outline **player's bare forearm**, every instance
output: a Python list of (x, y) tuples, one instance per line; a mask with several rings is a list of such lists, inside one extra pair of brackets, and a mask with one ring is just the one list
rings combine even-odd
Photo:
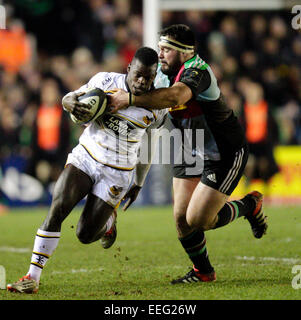
[(163, 109), (172, 107), (178, 105), (184, 104), (192, 98), (192, 93), (189, 87), (182, 83), (177, 83), (172, 86), (173, 87), (156, 89), (138, 96), (131, 95), (131, 94), (120, 89), (114, 94), (109, 96), (110, 102), (114, 112), (120, 109), (126, 108), (130, 105), (145, 107), (152, 109)]
[(163, 109), (173, 107), (173, 106), (183, 104), (189, 100), (180, 92), (180, 87), (176, 86), (174, 87), (157, 89), (139, 96), (134, 97), (135, 102), (135, 106), (145, 106), (151, 109)]
[(126, 199), (126, 202), (123, 207), (123, 211), (126, 211), (131, 204), (135, 201), (138, 196), (139, 193), (142, 187), (134, 184), (131, 188), (127, 193), (124, 198), (125, 201)]

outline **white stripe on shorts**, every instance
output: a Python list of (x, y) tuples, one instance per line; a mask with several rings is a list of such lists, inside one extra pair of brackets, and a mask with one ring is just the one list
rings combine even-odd
[(244, 154), (244, 150), (243, 147), (240, 151), (236, 152), (235, 159), (232, 168), (229, 170), (228, 174), (225, 179), (221, 185), (219, 189), (220, 192), (225, 193), (226, 193), (229, 188), (236, 177), (238, 173), (242, 163), (242, 159)]

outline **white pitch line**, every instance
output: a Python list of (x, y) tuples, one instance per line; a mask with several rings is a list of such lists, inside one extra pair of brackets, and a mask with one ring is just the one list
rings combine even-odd
[(26, 253), (31, 252), (31, 249), (27, 248), (19, 248), (6, 246), (2, 246), (1, 248), (0, 246), (0, 251), (4, 252), (21, 253)]
[(259, 260), (262, 261), (281, 262), (291, 264), (301, 263), (301, 259), (293, 258), (285, 258), (269, 257), (265, 257), (243, 256), (236, 256), (236, 259), (240, 260), (251, 261)]
[[(93, 269), (82, 268), (78, 269), (72, 269), (65, 271), (59, 271), (55, 270), (51, 272), (52, 275), (65, 274), (72, 274), (83, 273), (87, 273), (100, 272), (105, 270), (104, 268), (100, 267), (99, 268)], [(165, 270), (170, 270), (170, 266), (162, 266), (158, 267), (157, 265), (156, 269), (162, 270), (167, 269)], [(172, 269), (181, 269), (185, 268), (182, 266), (178, 266), (174, 265), (173, 264)]]
[(71, 269), (67, 271), (53, 271), (50, 273), (54, 275), (61, 274), (71, 274), (82, 273), (86, 273), (99, 272), (104, 271), (104, 268), (100, 267), (101, 268), (93, 269), (88, 269), (84, 268), (76, 269)]

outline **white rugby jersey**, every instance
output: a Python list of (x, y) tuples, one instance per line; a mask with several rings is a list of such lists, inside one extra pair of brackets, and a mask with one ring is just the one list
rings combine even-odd
[[(151, 110), (141, 107), (129, 106), (128, 108), (120, 110), (116, 113), (107, 113), (100, 119), (95, 120), (87, 126), (80, 137), (79, 142), (94, 159), (99, 162), (108, 166), (122, 170), (133, 170), (137, 163), (138, 159), (138, 152), (141, 142), (143, 136), (146, 132), (159, 127), (163, 124), (166, 115), (168, 111), (167, 109), (159, 110)], [(117, 73), (100, 72), (91, 78), (87, 84), (75, 91), (80, 92), (84, 89), (91, 87), (96, 87), (108, 92), (115, 88), (119, 88), (128, 91), (126, 84), (126, 75)]]

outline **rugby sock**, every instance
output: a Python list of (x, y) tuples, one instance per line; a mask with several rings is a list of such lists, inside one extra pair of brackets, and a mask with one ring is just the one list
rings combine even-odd
[(46, 263), (56, 248), (58, 244), (60, 237), (60, 232), (50, 232), (38, 229), (35, 239), (32, 256), (31, 258), (31, 262), (29, 270), (27, 274), (30, 274), (31, 278), (39, 282), (41, 275), (43, 269)]
[(247, 197), (243, 198), (243, 199), (235, 201), (226, 202), (224, 206), (218, 213), (218, 219), (216, 224), (214, 227), (214, 229), (224, 226), (228, 224), (238, 218), (255, 209), (255, 203), (251, 198)]
[(205, 235), (203, 231), (198, 230), (193, 232), (187, 236), (179, 239), (184, 249), (193, 263), (195, 268), (199, 270), (199, 272), (205, 274), (210, 273), (214, 270), (210, 263), (206, 247), (206, 240)]

